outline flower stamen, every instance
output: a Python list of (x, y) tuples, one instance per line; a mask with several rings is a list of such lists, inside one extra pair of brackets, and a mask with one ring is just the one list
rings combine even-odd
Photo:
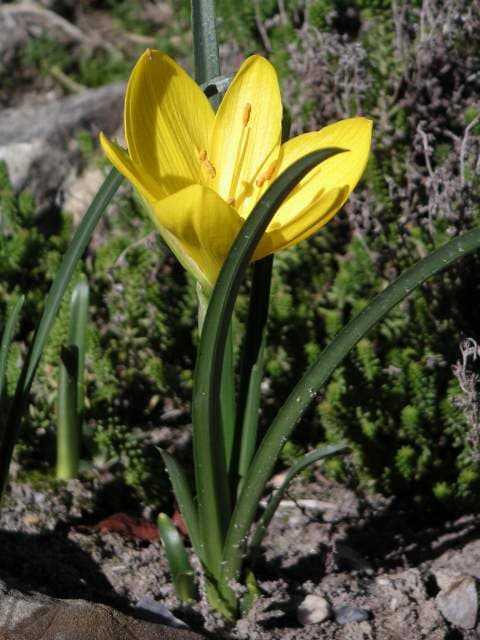
[(242, 116), (242, 123), (245, 128), (248, 124), (250, 118), (251, 112), (251, 103), (246, 103), (244, 107), (244, 110)]
[(232, 197), (231, 197), (227, 199), (227, 204), (230, 204), (228, 205), (233, 206), (235, 203), (235, 199)]
[(202, 165), (206, 170), (210, 178), (214, 179), (216, 175), (216, 171), (215, 168), (212, 164), (208, 158), (206, 150), (202, 150), (199, 155), (199, 158)]
[(258, 188), (262, 187), (265, 182), (270, 180), (272, 177), (275, 171), (277, 165), (277, 161), (273, 161), (268, 167), (257, 179), (255, 183)]
[(237, 189), (242, 164), (246, 153), (248, 140), (251, 128), (247, 126), (250, 120), (252, 108), (251, 103), (245, 103), (242, 115), (242, 120), (243, 128), (241, 132), (240, 138), (236, 153), (236, 159), (234, 172), (230, 186), (227, 202), (232, 199)]

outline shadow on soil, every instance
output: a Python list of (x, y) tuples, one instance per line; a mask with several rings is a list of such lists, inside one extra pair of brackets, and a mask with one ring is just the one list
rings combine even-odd
[(362, 519), (358, 524), (350, 524), (340, 543), (347, 545), (369, 561), (373, 568), (378, 569), (390, 570), (400, 567), (414, 566), (437, 558), (449, 550), (460, 549), (466, 544), (478, 538), (478, 532), (480, 524), (480, 516), (476, 515), (463, 516), (455, 519), (439, 515), (422, 514), (404, 509), (400, 505), (392, 503), (386, 511), (372, 514), (367, 518)]
[(18, 588), (24, 592), (28, 590), (40, 592), (50, 597), (59, 598), (85, 599), (104, 603), (126, 611), (128, 603), (116, 593), (95, 562), (73, 542), (67, 539), (66, 533), (59, 531), (48, 532), (41, 534), (30, 534), (0, 530), (0, 547), (3, 551), (0, 555), (0, 576), (6, 583), (9, 588)]

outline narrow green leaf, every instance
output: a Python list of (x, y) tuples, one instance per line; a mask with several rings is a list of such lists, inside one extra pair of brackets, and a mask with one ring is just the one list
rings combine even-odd
[[(254, 263), (245, 338), (244, 353), (241, 366), (237, 418), (237, 433), (240, 440), (235, 450), (240, 452), (238, 474), (240, 481), (245, 476), (254, 453), (257, 437), (258, 413), (261, 395), (260, 387), (263, 374), (263, 355), (265, 340), (265, 331), (267, 322), (273, 261), (273, 254)], [(238, 491), (235, 484), (232, 489), (232, 494)]]
[(222, 431), (224, 436), (226, 463), (227, 473), (230, 475), (235, 442), (236, 415), (234, 363), (233, 345), (232, 328), (230, 327), (226, 344), (221, 381), (221, 391), (220, 389), (221, 401)]
[(200, 534), (197, 510), (195, 506), (190, 487), (184, 472), (173, 456), (161, 449), (159, 450), (167, 470), (180, 511), (185, 523), (190, 539), (192, 545), (197, 555), (203, 564), (205, 564), (205, 550)]
[(68, 340), (69, 345), (75, 345), (78, 350), (78, 359), (76, 376), (77, 380), (77, 397), (76, 410), (80, 421), (82, 420), (84, 405), (85, 384), (84, 377), (86, 350), (87, 352), (88, 322), (90, 291), (86, 277), (82, 276), (76, 285), (72, 294), (69, 331)]
[(254, 603), (262, 593), (259, 588), (253, 571), (247, 567), (245, 572), (244, 583), (246, 590), (242, 596), (240, 602), (240, 612), (242, 617), (246, 617)]
[(349, 448), (345, 445), (340, 444), (336, 445), (331, 445), (319, 448), (307, 454), (291, 466), (283, 482), (270, 499), (265, 510), (259, 520), (254, 533), (249, 544), (250, 548), (258, 547), (261, 543), (268, 527), (283, 497), (294, 477), (306, 468), (311, 465), (322, 459), (342, 454), (349, 453)]
[(20, 429), (23, 412), (27, 404), (29, 392), (47, 339), (56, 317), (62, 298), (79, 260), (87, 247), (96, 225), (122, 182), (123, 178), (116, 170), (112, 169), (88, 209), (62, 261), (61, 265), (47, 297), (43, 314), (28, 352), (17, 384), (14, 398), (8, 415), (4, 439), (0, 448), (0, 497), (2, 496), (7, 482), (9, 467), (14, 448)]
[(78, 476), (80, 457), (81, 432), (83, 419), (84, 391), (85, 384), (84, 379), (85, 358), (87, 341), (87, 332), (89, 297), (89, 287), (86, 279), (83, 275), (75, 287), (71, 295), (69, 328), (67, 345), (62, 347), (61, 360), (59, 370), (59, 380), (57, 402), (57, 462), (56, 475), (58, 479), (68, 480)]
[(182, 602), (193, 602), (196, 598), (196, 591), (194, 579), (194, 573), (189, 561), (182, 539), (177, 529), (169, 517), (165, 513), (160, 513), (157, 520), (161, 540), (164, 546), (173, 582), (177, 596)]
[(357, 343), (374, 326), (394, 307), (416, 288), (433, 275), (440, 272), (464, 256), (480, 248), (480, 228), (476, 228), (450, 241), (410, 268), (379, 294), (372, 301), (359, 315), (347, 324), (304, 375), (288, 397), (265, 435), (253, 460), (241, 494), (232, 517), (226, 541), (222, 580), (228, 583), (239, 574), (247, 535), (255, 514), (260, 499), (283, 445), (318, 391), (344, 358)]
[(27, 367), (23, 387), (19, 391), (23, 394), (28, 393), (51, 328), (54, 322), (64, 293), (79, 261), (87, 247), (94, 231), (100, 219), (123, 180), (123, 178), (113, 167), (94, 198), (77, 230), (73, 239), (62, 261), (61, 265), (47, 297), (43, 314), (27, 357)]
[(244, 224), (229, 253), (219, 275), (208, 306), (199, 347), (195, 372), (192, 408), (194, 456), (200, 530), (200, 536), (205, 545), (207, 567), (214, 578), (218, 578), (221, 567), (224, 538), (230, 518), (230, 502), (228, 477), (225, 462), (224, 439), (221, 430), (221, 405), (219, 395), (226, 342), (235, 302), (244, 275), (257, 245), (279, 206), (300, 180), (313, 168), (321, 162), (343, 150), (337, 149), (325, 149), (307, 155), (294, 163), (270, 185)]
[(56, 477), (63, 480), (67, 480), (77, 477), (80, 459), (80, 433), (77, 410), (77, 395), (78, 349), (74, 344), (67, 347), (63, 346), (61, 352), (61, 360), (59, 370), (59, 380), (57, 400), (57, 454)]
[(239, 468), (239, 479), (237, 493), (239, 495), (242, 488), (244, 479), (247, 473), (254, 455), (258, 436), (258, 417), (261, 395), (261, 383), (263, 375), (263, 346), (258, 357), (258, 362), (254, 364), (251, 370), (249, 384), (242, 423)]

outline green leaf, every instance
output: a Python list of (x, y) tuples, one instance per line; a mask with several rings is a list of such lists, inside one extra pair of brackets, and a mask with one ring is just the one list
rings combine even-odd
[[(239, 452), (239, 465), (238, 472), (240, 484), (247, 472), (254, 453), (257, 440), (258, 416), (261, 394), (261, 384), (263, 373), (263, 358), (265, 339), (265, 331), (267, 322), (273, 261), (273, 254), (254, 263), (253, 268), (252, 285), (250, 295), (244, 351), (240, 375), (240, 387), (238, 403), (237, 423), (241, 441), (235, 449)], [(238, 490), (234, 485), (235, 494)]]
[(17, 384), (14, 398), (8, 415), (4, 439), (0, 448), (0, 497), (2, 496), (7, 482), (9, 467), (14, 448), (20, 429), (23, 412), (26, 407), (31, 386), (44, 348), (49, 334), (57, 315), (63, 295), (74, 272), (77, 264), (87, 247), (96, 226), (101, 217), (124, 178), (116, 170), (112, 169), (89, 207), (62, 261), (61, 265), (47, 297), (43, 314), (28, 352)]
[(232, 517), (225, 546), (222, 582), (229, 582), (237, 577), (240, 572), (246, 537), (254, 517), (260, 499), (283, 445), (323, 384), (360, 339), (410, 293), (430, 277), (440, 272), (459, 259), (480, 248), (480, 228), (476, 228), (450, 241), (409, 269), (377, 296), (373, 300), (361, 313), (344, 327), (297, 384), (279, 411), (275, 419), (267, 431), (253, 460), (241, 494)]
[(225, 349), (220, 391), (221, 399), (221, 409), (222, 429), (224, 436), (226, 463), (227, 470), (230, 476), (232, 464), (235, 459), (234, 452), (235, 442), (236, 420), (235, 381), (235, 376), (232, 327), (230, 326)]
[(159, 450), (167, 470), (180, 511), (183, 518), (193, 547), (197, 555), (203, 564), (205, 564), (205, 551), (202, 539), (201, 540), (198, 519), (198, 515), (187, 479), (182, 469), (173, 456), (161, 449)]
[(348, 453), (350, 449), (345, 445), (340, 444), (322, 447), (308, 453), (293, 465), (290, 468), (283, 482), (270, 499), (265, 510), (259, 520), (249, 546), (252, 548), (258, 547), (261, 543), (268, 527), (284, 495), (295, 476), (309, 466), (324, 458), (330, 457), (337, 455)]
[(72, 346), (67, 347), (63, 346), (61, 352), (61, 360), (59, 370), (59, 379), (57, 405), (57, 454), (56, 477), (60, 479), (67, 480), (77, 477), (78, 473), (80, 457), (80, 433), (77, 412), (77, 386), (78, 352), (77, 346)]
[(194, 573), (189, 561), (182, 539), (176, 527), (168, 516), (164, 513), (160, 513), (157, 520), (161, 540), (164, 546), (173, 582), (177, 596), (182, 602), (193, 602), (196, 598), (196, 591), (194, 579)]
[(218, 391), (221, 386), (222, 371), (226, 342), (235, 302), (243, 278), (256, 247), (279, 206), (289, 193), (308, 172), (321, 162), (343, 150), (337, 149), (325, 149), (308, 154), (294, 163), (270, 185), (251, 213), (234, 242), (222, 268), (212, 294), (203, 326), (194, 378), (194, 389), (192, 407), (194, 456), (200, 530), (200, 535), (205, 545), (207, 568), (217, 580), (221, 567), (224, 538), (230, 519), (229, 482), (225, 462), (224, 435), (221, 430), (221, 404)]
[(90, 292), (88, 283), (86, 277), (82, 276), (76, 285), (72, 294), (70, 316), (70, 320), (68, 340), (69, 345), (75, 345), (78, 350), (78, 357), (76, 377), (77, 379), (77, 397), (76, 410), (81, 421), (84, 407), (84, 402), (85, 384), (84, 380), (85, 360), (87, 348), (89, 306)]
[(70, 306), (70, 319), (67, 345), (62, 347), (59, 377), (57, 408), (57, 462), (56, 475), (58, 479), (68, 480), (78, 476), (80, 457), (80, 444), (83, 415), (84, 393), (84, 376), (89, 300), (89, 287), (85, 277), (82, 277), (76, 285), (72, 294)]

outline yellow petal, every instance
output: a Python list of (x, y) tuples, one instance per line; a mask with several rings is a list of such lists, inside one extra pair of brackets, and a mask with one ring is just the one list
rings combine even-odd
[(265, 59), (259, 56), (253, 56), (244, 61), (223, 98), (216, 116), (209, 153), (210, 158), (216, 169), (215, 187), (218, 193), (226, 200), (233, 199), (235, 207), (244, 218), (258, 196), (258, 189), (255, 185), (255, 181), (262, 171), (266, 170), (272, 159), (277, 159), (281, 136), (282, 103), (277, 76), (273, 66)]
[(344, 201), (347, 188), (344, 187), (331, 190), (322, 196), (284, 224), (266, 232), (256, 249), (253, 260), (257, 260), (277, 251), (284, 249), (297, 243), (313, 234), (328, 222), (335, 214), (338, 210), (341, 203)]
[(114, 166), (137, 190), (144, 199), (148, 201), (154, 201), (160, 199), (165, 196), (164, 191), (161, 187), (159, 181), (154, 180), (150, 175), (145, 172), (140, 170), (138, 166), (134, 164), (128, 154), (120, 147), (106, 138), (103, 133), (100, 133), (100, 143), (108, 159)]
[(349, 150), (333, 157), (322, 163), (304, 178), (280, 207), (271, 224), (270, 229), (283, 225), (333, 189), (343, 189), (343, 199), (338, 205), (337, 210), (341, 208), (362, 176), (368, 159), (371, 144), (372, 122), (364, 118), (351, 118), (329, 125), (317, 132), (306, 133), (286, 142), (281, 149), (279, 163), (276, 175), (281, 173), (296, 160), (310, 152), (329, 147), (338, 147)]
[[(192, 185), (162, 200), (149, 204), (151, 214), (160, 231), (185, 268), (189, 269), (200, 282), (210, 288), (214, 283), (231, 245), (243, 223), (238, 213), (213, 191), (200, 185)], [(170, 244), (173, 238), (174, 245)]]
[(165, 196), (173, 193), (193, 183), (202, 183), (208, 176), (199, 158), (202, 151), (207, 150), (214, 121), (214, 113), (207, 99), (197, 84), (189, 77), (187, 73), (168, 56), (158, 51), (148, 50), (141, 57), (135, 66), (130, 77), (125, 98), (125, 132), (129, 154), (134, 164), (160, 183)]

